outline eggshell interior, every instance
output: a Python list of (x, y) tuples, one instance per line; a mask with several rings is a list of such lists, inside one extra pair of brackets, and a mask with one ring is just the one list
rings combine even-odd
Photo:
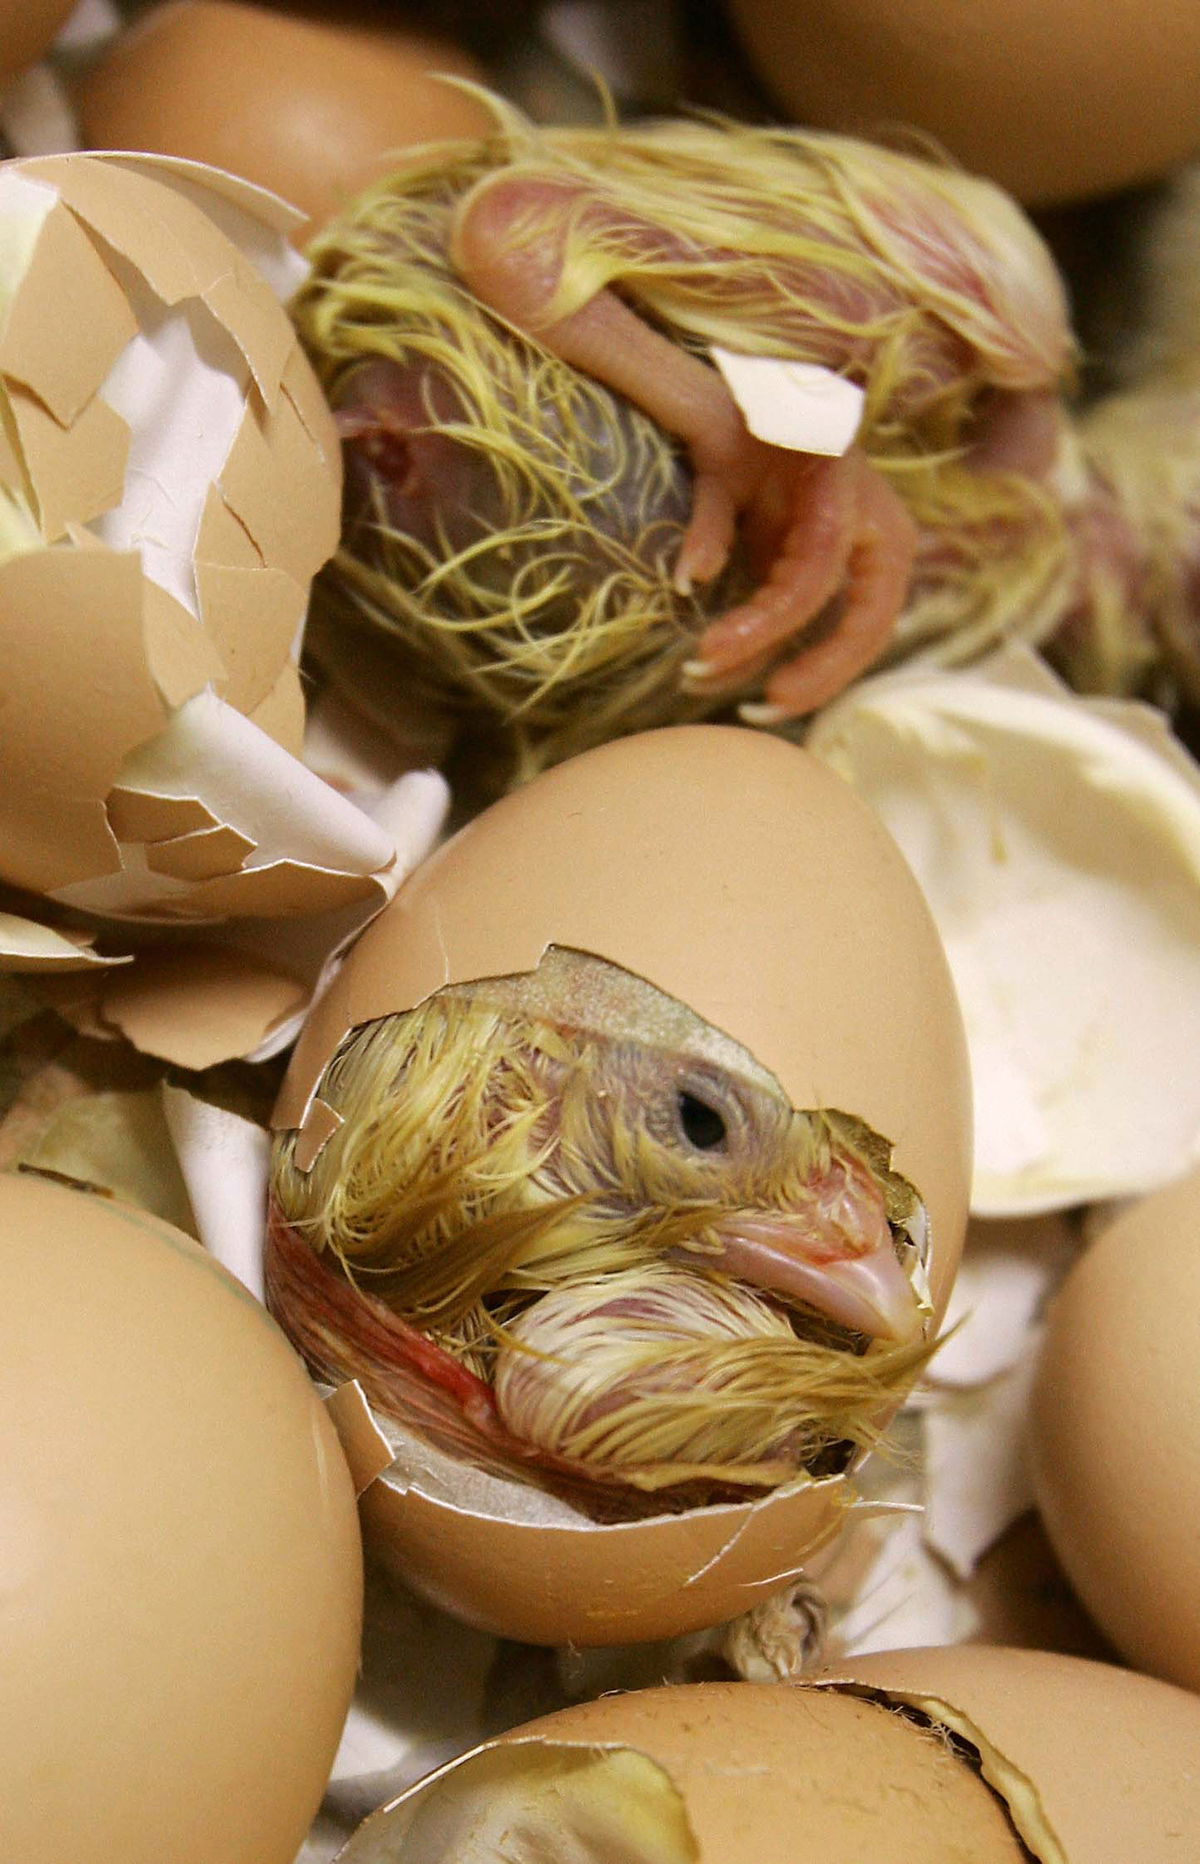
[(1058, 1554), (1080, 1597), (1117, 1648), (1141, 1669), (1200, 1691), (1200, 1419), (1197, 1415), (1195, 1369), (1200, 1362), (1200, 1172), (1193, 1173), (1125, 1209), (1079, 1258), (1052, 1304), (1034, 1389), (1030, 1451), (1038, 1504)]
[(350, 197), (397, 162), (404, 148), (427, 140), (486, 134), (490, 115), (480, 102), (438, 80), (437, 73), (482, 80), (482, 70), (451, 41), (397, 29), (378, 13), (370, 24), (354, 17), (353, 9), (325, 12), (237, 4), (232, 0), (174, 0), (143, 13), (79, 83), (76, 99), (84, 145), (95, 148), (152, 150), (212, 163), (272, 189), (304, 211), (310, 232), (345, 206)]
[[(417, 870), (358, 943), (303, 1029), (274, 1118), (281, 1129), (312, 1121), (314, 1145), (326, 1129), (314, 1091), (322, 1069), (350, 1027), (414, 1005), (444, 984), (531, 969), (551, 942), (582, 949), (620, 964), (688, 1005), (770, 1067), (798, 1107), (832, 1106), (856, 1114), (895, 1143), (895, 1164), (924, 1198), (931, 1220), (930, 1284), (940, 1314), (962, 1245), (970, 1167), (970, 1105), (962, 1027), (942, 949), (912, 875), (878, 821), (843, 781), (791, 744), (731, 727), (676, 727), (614, 742), (549, 771), (478, 817)], [(838, 1527), (851, 1492), (844, 1478), (804, 1483), (755, 1502), (599, 1526), (526, 1486), (477, 1476), (387, 1427), (398, 1460), (362, 1497), (369, 1540), (415, 1589), (481, 1628), (532, 1642), (598, 1644), (654, 1639), (731, 1619), (785, 1585)]]
[(291, 1864), (323, 1792), (354, 1683), (359, 1645), (363, 1573), (352, 1484), (334, 1432), (297, 1358), (260, 1306), (190, 1238), (142, 1212), (35, 1176), (0, 1176), (0, 1407), (5, 1425), (0, 1487), (0, 1825), (8, 1854), (30, 1864)]
[(939, 139), (959, 162), (995, 179), (1026, 202), (1036, 205), (1087, 198), (1159, 176), (1192, 155), (1200, 144), (1200, 120), (1194, 103), (1200, 78), (1200, 13), (1185, 0), (1168, 0), (1156, 10), (1152, 32), (1141, 0), (1076, 0), (1050, 7), (1033, 0), (977, 0), (970, 6), (947, 6), (944, 0), (911, 0), (902, 8), (883, 7), (878, 0), (832, 0), (782, 7), (769, 0), (731, 0), (731, 12), (751, 59), (775, 98), (802, 123), (868, 134), (915, 128)]
[(1041, 1651), (962, 1644), (858, 1657), (818, 1676), (879, 1690), (892, 1700), (912, 1705), (971, 1740), (982, 1753), (985, 1777), (1001, 1795), (1037, 1864), (1181, 1864), (1200, 1848), (1200, 1698), (1166, 1683), (1109, 1664)]
[[(646, 1793), (644, 1817), (615, 1856), (625, 1864), (757, 1864), (766, 1859), (803, 1864), (1021, 1864), (1023, 1853), (1001, 1807), (975, 1774), (936, 1739), (886, 1708), (846, 1696), (775, 1685), (709, 1683), (608, 1695), (525, 1725), (448, 1771), (366, 1822), (340, 1857), (339, 1864), (376, 1864), (400, 1854), (418, 1864), (443, 1864), (466, 1853), (470, 1818), (456, 1830), (457, 1850), (442, 1850), (427, 1834), (451, 1823), (436, 1801), (448, 1807), (478, 1769), (503, 1780), (499, 1762), (535, 1764), (545, 1756), (588, 1750), (596, 1759), (624, 1747), (650, 1758), (663, 1773), (658, 1804)], [(543, 1854), (517, 1849), (469, 1848), (479, 1862)], [(572, 1831), (573, 1796), (568, 1774), (557, 1806), (568, 1832)], [(508, 1820), (511, 1831), (529, 1831), (536, 1799), (524, 1816)], [(686, 1835), (671, 1816), (677, 1795), (686, 1817)]]

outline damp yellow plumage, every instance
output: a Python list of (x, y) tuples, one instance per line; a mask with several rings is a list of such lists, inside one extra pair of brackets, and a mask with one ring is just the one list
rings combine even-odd
[[(358, 1378), (375, 1407), (494, 1468), (612, 1500), (613, 1490), (686, 1499), (735, 1489), (768, 1490), (806, 1470), (829, 1473), (870, 1442), (931, 1351), (920, 1292), (922, 1215), (915, 1191), (890, 1168), (888, 1145), (859, 1121), (832, 1110), (798, 1112), (748, 1052), (673, 1005), (669, 1043), (653, 1034), (661, 992), (589, 955), (557, 949), (529, 976), (447, 988), (417, 1008), (355, 1030), (327, 1068), (320, 1093), (336, 1128), (308, 1170), (297, 1166), (294, 1132), (277, 1142), (269, 1278), (274, 1311), (316, 1368), (329, 1378)], [(621, 1005), (620, 1027), (580, 1026), (554, 1009), (599, 972), (604, 1002)]]
[[(968, 657), (1009, 631), (1040, 639), (1055, 624), (1071, 574), (1069, 538), (1057, 499), (1009, 454), (990, 461), (980, 447), (997, 412), (1056, 391), (1072, 370), (1073, 346), (1058, 275), (1032, 227), (1000, 191), (937, 162), (834, 136), (683, 121), (627, 128), (545, 130), (498, 103), (490, 139), (439, 147), (365, 195), (312, 246), (313, 273), (294, 314), (344, 430), (350, 492), (342, 550), (316, 601), (312, 640), (324, 668), (346, 670), (357, 635), (385, 638), (397, 651), (394, 691), (365, 696), (379, 708), (440, 709), (494, 742), (517, 776), (623, 731), (710, 714), (772, 685), (782, 655), (815, 617), (828, 630), (831, 604), (772, 619), (773, 636), (732, 667), (717, 653), (701, 679), (689, 674), (730, 611), (742, 616), (797, 542), (790, 514), (806, 498), (829, 530), (852, 531), (833, 552), (833, 590), (845, 611), (875, 570), (863, 540), (873, 524), (915, 525), (915, 553), (897, 546), (885, 614), (869, 651)], [(878, 490), (867, 514), (846, 518), (779, 448), (707, 464), (703, 439), (656, 417), (662, 386), (639, 377), (632, 395), (613, 387), (626, 368), (575, 348), (581, 321), (616, 300), (668, 348), (648, 374), (670, 375), (681, 357), (705, 399), (719, 379), (702, 360), (709, 346), (822, 363), (863, 386), (862, 482)], [(724, 474), (736, 522), (731, 549), (703, 549), (704, 576), (679, 577), (696, 520), (697, 494)]]

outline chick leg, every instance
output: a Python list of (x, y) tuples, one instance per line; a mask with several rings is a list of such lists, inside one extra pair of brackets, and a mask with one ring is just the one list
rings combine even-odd
[(741, 520), (767, 563), (762, 590), (702, 635), (689, 681), (696, 691), (742, 686), (840, 592), (842, 608), (832, 635), (773, 674), (766, 691), (770, 718), (797, 716), (830, 698), (878, 656), (902, 607), (915, 546), (913, 528), (900, 502), (861, 454), (833, 462), (771, 446), (751, 435), (733, 398), (717, 371), (651, 326), (607, 286), (561, 317), (552, 315), (572, 212), (582, 190), (545, 179), (501, 176), (474, 189), (458, 212), (451, 246), (457, 270), (476, 295), (502, 317), (638, 406), (687, 446), (694, 472), (693, 507), (673, 575), (680, 592), (715, 576), (725, 564)]

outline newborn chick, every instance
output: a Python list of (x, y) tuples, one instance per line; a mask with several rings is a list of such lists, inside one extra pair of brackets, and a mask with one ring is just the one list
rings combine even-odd
[[(778, 722), (818, 707), (888, 648), (899, 616), (914, 639), (947, 626), (943, 613), (923, 614), (923, 589), (980, 561), (1011, 584), (1013, 554), (1036, 560), (1025, 581), (1042, 582), (1063, 541), (1041, 494), (1021, 485), (1020, 411), (1028, 399), (1040, 448), (1041, 402), (1067, 375), (1074, 355), (1060, 282), (1046, 250), (1016, 207), (994, 187), (938, 165), (841, 137), (683, 122), (601, 130), (539, 130), (497, 101), (497, 133), (484, 144), (444, 146), (367, 195), (313, 246), (314, 275), (294, 311), (346, 437), (349, 494), (347, 538), (332, 580), (335, 608), (394, 630), (433, 686), (498, 712), (535, 764), (622, 730), (687, 717), (761, 690), (757, 722)], [(825, 365), (858, 381), (867, 393), (860, 442), (844, 459), (820, 459), (755, 440), (706, 352), (711, 345)], [(1013, 618), (984, 575), (970, 599), (997, 632)], [(1004, 466), (986, 464), (986, 436), (998, 421), (1006, 432)]]
[(889, 1169), (887, 1143), (850, 1115), (798, 1112), (745, 1049), (648, 984), (587, 954), (552, 948), (535, 973), (444, 989), (418, 1008), (353, 1031), (328, 1067), (319, 1094), (341, 1121), (307, 1173), (296, 1166), (294, 1133), (277, 1146), (267, 1284), (276, 1315), (310, 1362), (327, 1377), (357, 1378), (378, 1408), (483, 1465), (593, 1498), (597, 1487), (706, 1496), (739, 1485), (766, 1489), (870, 1442), (928, 1354), (919, 1244), (924, 1218), (914, 1190)]

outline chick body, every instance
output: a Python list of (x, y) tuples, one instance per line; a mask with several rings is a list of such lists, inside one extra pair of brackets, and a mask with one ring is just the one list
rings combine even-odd
[[(498, 130), (486, 143), (449, 145), (366, 196), (314, 246), (314, 278), (295, 306), (302, 332), (347, 434), (352, 499), (343, 550), (317, 613), (323, 664), (337, 660), (339, 630), (367, 625), (390, 632), (422, 694), (500, 722), (524, 771), (623, 730), (709, 713), (770, 679), (782, 652), (818, 612), (849, 606), (875, 561), (839, 556), (885, 512), (916, 524), (916, 569), (889, 654), (966, 631), (972, 649), (1017, 624), (1031, 634), (1050, 627), (1066, 568), (1066, 532), (1051, 500), (1018, 469), (991, 470), (963, 459), (1009, 403), (1057, 389), (1072, 368), (1073, 346), (1060, 280), (1035, 232), (999, 190), (932, 163), (840, 137), (679, 122), (606, 131), (537, 130), (498, 106)], [(707, 684), (684, 673), (729, 612), (754, 615), (753, 595), (796, 547), (794, 508), (819, 499), (818, 478), (776, 448), (757, 448), (703, 356), (709, 345), (824, 364), (858, 380), (867, 393), (861, 442), (879, 502), (857, 517), (826, 502), (823, 541), (806, 532), (804, 549), (830, 554), (830, 592), (806, 613), (789, 578), (768, 639), (757, 616), (746, 655), (730, 663), (727, 630)], [(600, 306), (623, 311), (583, 353), (571, 347)], [(705, 533), (702, 572), (679, 575), (697, 523)], [(701, 519), (715, 496), (724, 516)]]
[[(650, 985), (589, 955), (554, 948), (534, 974), (445, 989), (418, 1008), (355, 1031), (331, 1062), (319, 1092), (340, 1122), (310, 1170), (296, 1166), (294, 1135), (281, 1140), (273, 1178), (278, 1259), (296, 1282), (275, 1281), (278, 1317), (328, 1376), (361, 1377), (382, 1405), (469, 1450), (489, 1461), (653, 1492), (698, 1482), (772, 1487), (839, 1443), (844, 1456), (873, 1437), (881, 1409), (908, 1384), (925, 1355), (919, 1199), (889, 1166), (887, 1143), (845, 1114), (799, 1112), (747, 1051)], [(540, 1411), (572, 1382), (554, 1371), (563, 1341), (603, 1338), (605, 1304), (617, 1300), (637, 1323), (636, 1359), (690, 1340), (687, 1376), (660, 1379), (656, 1395), (672, 1453), (624, 1455), (524, 1427), (520, 1402), (496, 1409), (497, 1362), (524, 1353), (541, 1377)], [(772, 1422), (744, 1425), (745, 1379), (732, 1391), (728, 1345), (760, 1343), (765, 1329), (773, 1348), (767, 1370), (747, 1374)], [(591, 1393), (602, 1412), (641, 1406), (644, 1390), (622, 1389), (630, 1366), (611, 1365)], [(680, 1455), (679, 1412), (706, 1403), (711, 1426), (729, 1392), (725, 1425), (699, 1434), (704, 1449)], [(379, 1378), (378, 1329), (399, 1380)], [(331, 1326), (305, 1311), (304, 1276), (314, 1308), (337, 1309)]]

